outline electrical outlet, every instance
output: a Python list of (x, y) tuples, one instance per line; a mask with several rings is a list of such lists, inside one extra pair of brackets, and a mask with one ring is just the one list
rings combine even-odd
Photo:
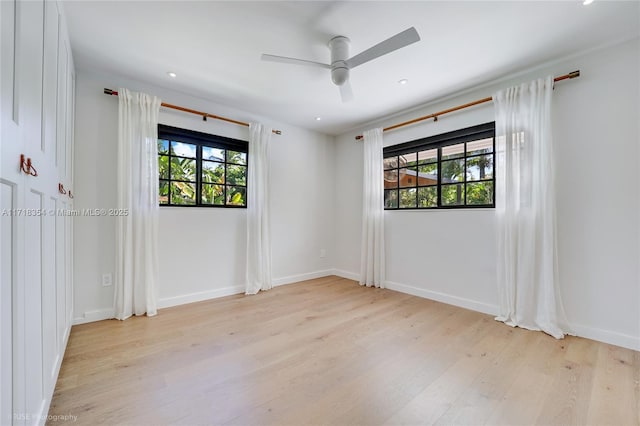
[(113, 282), (112, 281), (112, 274), (110, 273), (106, 273), (102, 275), (102, 286), (111, 286)]
[(325, 258), (326, 256), (326, 249), (321, 249), (320, 252), (320, 258)]

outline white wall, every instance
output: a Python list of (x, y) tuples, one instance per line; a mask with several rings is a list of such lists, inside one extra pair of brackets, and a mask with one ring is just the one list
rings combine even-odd
[[(582, 72), (579, 79), (558, 83), (554, 92), (553, 133), (556, 150), (558, 236), (560, 281), (567, 314), (575, 332), (580, 335), (640, 350), (640, 278), (638, 269), (640, 224), (638, 163), (639, 157), (639, 41), (635, 39), (521, 74), (395, 117), (390, 117), (364, 127), (383, 127), (491, 95), (497, 89), (550, 74), (559, 75), (578, 69)], [(391, 288), (490, 313), (497, 313), (497, 301), (495, 260), (496, 250), (494, 214), (492, 209), (449, 211), (386, 211), (385, 216), (388, 284)], [(357, 277), (360, 255), (362, 144), (353, 140), (359, 130), (336, 138), (336, 208), (335, 265), (340, 275)], [(384, 134), (386, 146), (494, 120), (492, 104), (486, 104), (442, 117), (436, 122), (430, 121)]]
[[(258, 120), (281, 130), (283, 134), (272, 138), (271, 165), (273, 277), (277, 285), (329, 274), (333, 265), (333, 238), (334, 138), (273, 121), (160, 87), (155, 87), (114, 75), (105, 75), (93, 70), (78, 69), (75, 164), (75, 209), (116, 207), (116, 159), (118, 99), (103, 94), (103, 87), (115, 89), (122, 86), (156, 95), (167, 102), (245, 121)], [(161, 307), (169, 306), (243, 291), (245, 281), (246, 209), (160, 207), (160, 281), (158, 289)], [(107, 217), (76, 217), (74, 238), (75, 276), (74, 310), (77, 323), (112, 317), (113, 287), (102, 287), (102, 273), (115, 273), (115, 219)], [(163, 109), (160, 114), (160, 123), (244, 140), (248, 139), (248, 128), (210, 119), (206, 122), (194, 115)], [(327, 257), (320, 258), (320, 249), (326, 249)]]

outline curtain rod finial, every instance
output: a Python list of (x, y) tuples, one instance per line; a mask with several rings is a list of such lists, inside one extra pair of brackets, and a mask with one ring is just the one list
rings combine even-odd
[(580, 76), (580, 70), (575, 70), (577, 71), (570, 72), (568, 75), (570, 79), (576, 78)]

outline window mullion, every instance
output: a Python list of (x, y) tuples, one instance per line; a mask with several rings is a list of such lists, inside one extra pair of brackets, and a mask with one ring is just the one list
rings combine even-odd
[(464, 153), (463, 180), (463, 185), (464, 195), (463, 206), (467, 206), (467, 142), (465, 142), (463, 146), (464, 146)]
[(196, 201), (196, 206), (202, 205), (201, 183), (202, 167), (202, 145), (197, 145), (196, 148)]
[(228, 186), (227, 171), (228, 150), (225, 149), (224, 162), (223, 166), (224, 168), (224, 175), (223, 196), (223, 205), (227, 207), (227, 190)]
[(496, 180), (496, 149), (495, 136), (494, 134), (493, 141), (492, 163), (492, 168), (493, 174), (492, 172), (493, 192), (492, 203), (492, 207), (495, 207), (495, 202)]
[(437, 168), (438, 172), (437, 189), (437, 206), (438, 208), (442, 207), (441, 200), (441, 195), (442, 187), (441, 189), (442, 181), (442, 167), (441, 163), (442, 159), (442, 148), (438, 148), (437, 151)]
[(169, 165), (168, 173), (169, 171), (168, 180), (168, 205), (172, 205), (172, 174), (172, 164), (171, 145), (171, 141), (169, 141), (169, 152), (168, 150), (169, 157), (168, 161), (169, 161), (168, 167)]

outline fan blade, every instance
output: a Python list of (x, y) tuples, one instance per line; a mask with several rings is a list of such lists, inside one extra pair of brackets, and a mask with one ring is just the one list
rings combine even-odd
[(341, 97), (343, 103), (352, 101), (354, 99), (354, 95), (349, 81), (346, 81), (346, 82), (339, 86)]
[(317, 62), (293, 58), (286, 57), (267, 54), (262, 54), (261, 59), (264, 61), (268, 61), (286, 63), (291, 64), (311, 66), (320, 67), (328, 69), (332, 69), (330, 65)]
[(416, 42), (420, 40), (420, 37), (415, 28), (412, 27), (400, 33), (399, 33), (347, 60), (346, 61), (347, 66), (351, 69), (357, 66), (392, 52)]

